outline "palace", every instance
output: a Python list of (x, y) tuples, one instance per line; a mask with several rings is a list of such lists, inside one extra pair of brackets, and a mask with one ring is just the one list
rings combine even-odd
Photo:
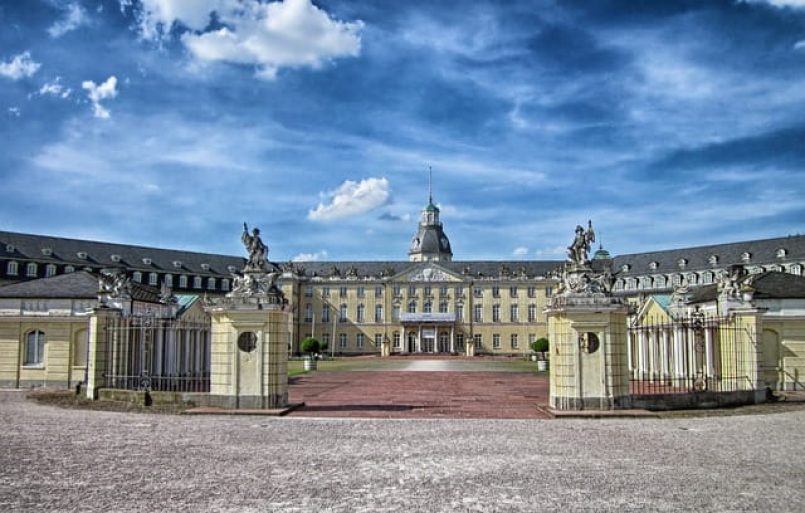
[[(454, 260), (451, 244), (440, 218), (440, 211), (430, 197), (421, 214), (406, 260), (384, 261), (347, 261), (270, 263), (291, 310), (289, 352), (296, 354), (302, 339), (312, 335), (328, 345), (328, 352), (343, 355), (380, 354), (384, 341), (393, 353), (431, 353), (525, 355), (531, 342), (547, 335), (546, 307), (558, 286), (563, 262), (555, 260), (482, 261)], [(0, 381), (21, 383), (22, 368), (29, 376), (49, 367), (47, 358), (61, 358), (71, 370), (60, 374), (73, 383), (81, 373), (81, 348), (86, 347), (86, 316), (95, 303), (94, 282), (101, 270), (115, 269), (141, 292), (143, 308), (158, 309), (159, 288), (172, 291), (184, 305), (198, 304), (202, 296), (222, 296), (233, 290), (234, 277), (247, 263), (245, 258), (8, 232), (0, 232), (0, 361)], [(601, 248), (593, 254), (592, 266), (607, 271), (614, 294), (636, 302), (657, 295), (666, 295), (681, 287), (694, 290), (722, 282), (731, 266), (740, 264), (753, 276), (772, 271), (801, 276), (805, 267), (805, 236), (798, 236), (616, 256)], [(204, 340), (191, 353), (204, 360)], [(189, 309), (178, 308), (172, 315), (180, 317)], [(204, 316), (201, 307), (195, 307), (193, 316)]]

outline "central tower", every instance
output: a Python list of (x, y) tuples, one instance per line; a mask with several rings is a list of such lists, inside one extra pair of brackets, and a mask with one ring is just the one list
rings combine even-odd
[(449, 240), (443, 230), (443, 226), (439, 219), (440, 209), (434, 205), (432, 197), (432, 170), (429, 176), (429, 200), (427, 206), (422, 210), (417, 232), (411, 242), (409, 253), (409, 261), (415, 262), (432, 261), (452, 261), (452, 253)]

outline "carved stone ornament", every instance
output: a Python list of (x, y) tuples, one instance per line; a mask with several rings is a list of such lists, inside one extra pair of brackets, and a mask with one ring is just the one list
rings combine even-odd
[(410, 274), (408, 278), (410, 281), (421, 282), (450, 281), (451, 277), (446, 273), (437, 268), (427, 267), (418, 272)]
[(129, 279), (122, 270), (113, 269), (113, 270), (103, 269), (99, 275), (99, 284), (98, 301), (101, 306), (108, 306), (112, 299), (131, 299), (131, 283)]

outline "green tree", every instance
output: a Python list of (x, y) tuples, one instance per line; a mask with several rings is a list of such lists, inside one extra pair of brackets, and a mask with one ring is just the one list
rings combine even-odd
[(532, 342), (530, 346), (533, 352), (540, 354), (542, 359), (545, 359), (545, 353), (547, 353), (549, 349), (549, 341), (546, 337), (542, 337)]
[(311, 359), (319, 352), (321, 348), (321, 344), (316, 338), (312, 337), (307, 337), (301, 342), (300, 346), (300, 350), (305, 353), (308, 353)]

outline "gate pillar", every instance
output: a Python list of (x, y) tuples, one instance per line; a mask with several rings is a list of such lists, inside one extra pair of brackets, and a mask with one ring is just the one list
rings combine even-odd
[(588, 221), (588, 229), (577, 225), (575, 238), (568, 250), (568, 259), (563, 268), (560, 286), (547, 309), (551, 364), (549, 406), (556, 410), (608, 410), (627, 406), (629, 398), (629, 375), (627, 349), (627, 306), (618, 298), (613, 297), (610, 292), (612, 278), (609, 260), (590, 261), (588, 254), (590, 243), (595, 241), (592, 224)]
[(122, 312), (119, 308), (100, 307), (93, 309), (89, 321), (86, 390), (86, 398), (94, 400), (98, 398), (98, 390), (105, 385), (104, 376), (111, 370), (108, 365), (113, 365), (109, 355), (112, 333), (111, 324), (122, 317)]

